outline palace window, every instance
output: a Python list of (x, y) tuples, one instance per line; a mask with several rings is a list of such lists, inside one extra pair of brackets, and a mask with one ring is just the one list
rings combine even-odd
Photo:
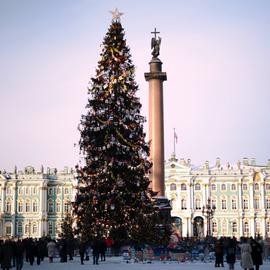
[(19, 195), (23, 194), (23, 190), (22, 187), (18, 187), (18, 193)]
[(236, 185), (234, 184), (231, 185), (231, 190), (234, 191), (236, 190)]
[(11, 201), (9, 200), (7, 200), (6, 205), (6, 211), (7, 213), (11, 213)]
[(38, 205), (37, 201), (34, 201), (33, 204), (33, 212), (38, 212)]
[(29, 192), (29, 187), (25, 187), (25, 194), (27, 194), (28, 196)]
[(256, 221), (255, 226), (255, 231), (258, 236), (260, 233), (260, 222)]
[(64, 210), (65, 212), (69, 212), (69, 206), (70, 206), (69, 202), (65, 202), (64, 205)]
[(53, 210), (54, 206), (53, 208), (53, 203), (54, 202), (50, 201), (48, 203), (48, 212), (50, 212), (50, 213), (54, 212), (54, 208)]
[(49, 235), (52, 235), (53, 233), (53, 225), (51, 221), (48, 225), (48, 231)]
[(233, 233), (237, 233), (237, 222), (233, 222), (232, 225), (232, 231)]
[(249, 226), (248, 222), (245, 222), (244, 225), (244, 233), (247, 234), (249, 233)]
[(57, 195), (58, 194), (61, 194), (61, 190), (59, 186), (56, 190)]
[(67, 188), (64, 189), (64, 194), (69, 194), (69, 189)]
[(243, 201), (243, 209), (248, 209), (248, 201), (249, 200), (245, 199)]
[(224, 191), (226, 190), (226, 185), (224, 184), (221, 185), (221, 190)]
[(186, 184), (182, 183), (181, 186), (181, 190), (187, 190), (187, 188)]
[(266, 225), (266, 230), (268, 236), (270, 233), (270, 222), (268, 221)]
[(30, 224), (26, 224), (25, 227), (25, 234), (30, 234)]
[(201, 185), (198, 183), (196, 183), (195, 186), (195, 190), (201, 190)]
[(30, 201), (26, 201), (25, 208), (25, 212), (30, 212)]
[(53, 188), (49, 188), (48, 191), (48, 195), (53, 195)]
[(211, 190), (216, 190), (216, 185), (214, 184), (211, 185)]
[(266, 202), (266, 209), (270, 209), (270, 199), (267, 199)]
[(11, 195), (12, 194), (11, 189), (12, 188), (8, 187), (6, 189), (6, 193), (7, 195)]
[(259, 190), (259, 185), (260, 184), (256, 183), (254, 185), (254, 190)]
[(226, 210), (227, 208), (227, 204), (226, 199), (222, 199), (221, 202), (221, 208), (222, 210)]
[(216, 199), (212, 199), (211, 202), (211, 204), (212, 208), (216, 207)]
[[(176, 184), (174, 183), (173, 182), (170, 186), (170, 190), (173, 191), (177, 190), (176, 189)], [(66, 193), (65, 192), (65, 194), (66, 194)]]
[(32, 232), (33, 234), (37, 234), (38, 232), (38, 228), (36, 223), (34, 223), (32, 227)]
[(254, 207), (255, 209), (259, 209), (260, 207), (260, 203), (258, 198), (255, 198), (254, 203)]
[(270, 190), (270, 184), (266, 184), (266, 190)]
[(212, 229), (213, 233), (217, 233), (217, 223), (214, 221), (212, 224)]
[(247, 190), (247, 184), (243, 184), (243, 190)]
[(22, 222), (18, 222), (17, 225), (17, 232), (20, 236), (23, 232)]
[(196, 210), (201, 209), (201, 200), (197, 198), (195, 200), (195, 209), (198, 209)]
[(37, 192), (37, 188), (35, 187), (32, 188), (32, 193), (35, 195)]
[(227, 234), (227, 223), (224, 221), (222, 224), (222, 234), (225, 235)]
[(237, 203), (235, 199), (232, 199), (232, 210), (236, 210), (237, 208)]
[(61, 205), (59, 201), (57, 201), (56, 204), (56, 212), (61, 212)]
[(181, 208), (182, 210), (186, 210), (187, 208), (186, 204), (186, 200), (184, 199), (182, 199), (181, 202)]
[(6, 229), (6, 236), (11, 236), (11, 232), (12, 228), (11, 230), (11, 224), (9, 223), (7, 223), (5, 227)]

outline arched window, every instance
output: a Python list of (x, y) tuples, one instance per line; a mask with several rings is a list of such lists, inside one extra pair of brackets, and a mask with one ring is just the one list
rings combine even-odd
[(22, 235), (23, 231), (22, 222), (18, 222), (17, 225), (17, 233), (18, 235)]
[(48, 227), (48, 231), (49, 235), (52, 235), (53, 233), (53, 226), (52, 222), (49, 222)]
[(181, 208), (182, 210), (186, 210), (187, 208), (186, 203), (186, 199), (182, 199), (181, 202)]
[(26, 212), (30, 212), (30, 202), (31, 201), (27, 200), (25, 206), (25, 210)]
[(70, 204), (69, 202), (65, 202), (64, 205), (64, 210), (65, 212), (69, 212)]
[(187, 189), (186, 184), (182, 183), (181, 186), (181, 190), (186, 190)]
[(243, 201), (243, 209), (247, 210), (249, 208), (248, 205), (248, 199), (244, 198)]
[(221, 190), (224, 191), (226, 190), (226, 185), (224, 184), (221, 185)]
[(59, 201), (57, 201), (56, 204), (56, 212), (61, 212), (61, 205)]
[(254, 208), (256, 209), (260, 209), (260, 202), (259, 198), (255, 198), (254, 201)]
[(12, 230), (11, 223), (9, 222), (5, 224), (6, 237), (7, 236), (11, 236)]
[(238, 229), (237, 231), (237, 222), (234, 221), (232, 224), (232, 231), (233, 233), (237, 233)]
[(30, 224), (26, 224), (25, 227), (25, 233), (26, 235), (30, 235)]
[(201, 209), (201, 200), (198, 198), (196, 198), (195, 201), (195, 209)]
[(212, 229), (213, 233), (217, 233), (217, 222), (215, 221), (213, 221), (212, 225)]
[(236, 189), (236, 185), (234, 184), (231, 185), (231, 190), (235, 191)]
[(227, 208), (227, 203), (226, 199), (223, 198), (221, 201), (221, 208), (222, 210), (226, 210)]
[(268, 221), (266, 225), (266, 230), (268, 237), (270, 234), (270, 221)]
[(33, 212), (38, 212), (38, 204), (36, 200), (33, 202)]
[(69, 194), (69, 189), (67, 188), (64, 189), (64, 194)]
[(270, 199), (268, 197), (266, 200), (266, 209), (270, 209)]
[(214, 184), (211, 185), (211, 190), (216, 190), (216, 185)]
[(195, 190), (200, 190), (201, 189), (201, 185), (198, 183), (196, 183), (195, 186)]
[(37, 234), (38, 232), (38, 228), (36, 223), (33, 223), (32, 228), (32, 232), (33, 234)]
[(254, 190), (259, 190), (259, 185), (260, 184), (256, 183), (254, 185)]
[(12, 194), (11, 187), (8, 186), (6, 189), (6, 193), (7, 195), (11, 195)]
[(248, 222), (244, 222), (244, 232), (247, 236), (249, 233), (249, 226)]
[(50, 200), (49, 199), (48, 206), (48, 212), (50, 213), (54, 212), (53, 202)]
[(56, 194), (61, 194), (61, 190), (59, 186), (56, 191), (58, 193)]
[(6, 202), (6, 211), (7, 213), (11, 213), (11, 202), (12, 201), (8, 200)]
[(243, 184), (243, 190), (247, 190), (247, 184), (245, 184), (247, 183)]
[(173, 191), (177, 190), (176, 189), (176, 185), (177, 184), (173, 183), (170, 185), (170, 190)]
[(259, 235), (261, 233), (260, 230), (260, 223), (261, 222), (257, 221), (255, 223), (255, 231), (256, 235)]
[(233, 198), (231, 202), (232, 204), (232, 210), (236, 210), (237, 208), (237, 203), (236, 199)]
[(18, 204), (18, 212), (21, 213), (23, 212), (23, 201), (19, 201)]
[(266, 184), (266, 190), (270, 190), (270, 184)]
[(212, 208), (216, 208), (217, 203), (216, 205), (216, 199), (214, 197), (211, 201), (211, 204)]

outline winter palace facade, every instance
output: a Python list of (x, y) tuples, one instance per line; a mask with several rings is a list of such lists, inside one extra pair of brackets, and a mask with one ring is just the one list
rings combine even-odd
[[(254, 159), (244, 159), (235, 165), (223, 165), (218, 158), (213, 166), (206, 162), (201, 166), (193, 166), (189, 160), (179, 159), (173, 156), (165, 163), (165, 189), (166, 197), (171, 201), (172, 209), (171, 213), (176, 228), (182, 237), (202, 237), (208, 235), (219, 236), (255, 236), (270, 237), (270, 160), (265, 166), (257, 165)], [(65, 168), (62, 172), (49, 168), (45, 171), (43, 167), (37, 172), (33, 167), (29, 166), (22, 171), (18, 171), (16, 167), (12, 173), (0, 172), (0, 237), (39, 237), (47, 235), (56, 238), (61, 231), (61, 224), (66, 215), (71, 209), (70, 202), (74, 199), (76, 192), (76, 180), (72, 169)]]

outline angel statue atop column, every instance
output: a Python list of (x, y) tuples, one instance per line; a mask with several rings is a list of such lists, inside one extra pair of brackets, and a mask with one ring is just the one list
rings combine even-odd
[(152, 52), (152, 56), (156, 58), (157, 57), (159, 56), (160, 48), (161, 41), (161, 37), (155, 38), (157, 37), (153, 37), (151, 41), (151, 49), (153, 49)]

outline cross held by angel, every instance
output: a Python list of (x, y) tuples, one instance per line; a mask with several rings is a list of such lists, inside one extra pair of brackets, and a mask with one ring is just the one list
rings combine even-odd
[(152, 37), (151, 42), (152, 55), (155, 59), (156, 58), (159, 56), (160, 51), (161, 37), (158, 37), (157, 39), (156, 34), (161, 32), (157, 32), (156, 29), (156, 27), (154, 31), (155, 32), (150, 32), (156, 36)]

